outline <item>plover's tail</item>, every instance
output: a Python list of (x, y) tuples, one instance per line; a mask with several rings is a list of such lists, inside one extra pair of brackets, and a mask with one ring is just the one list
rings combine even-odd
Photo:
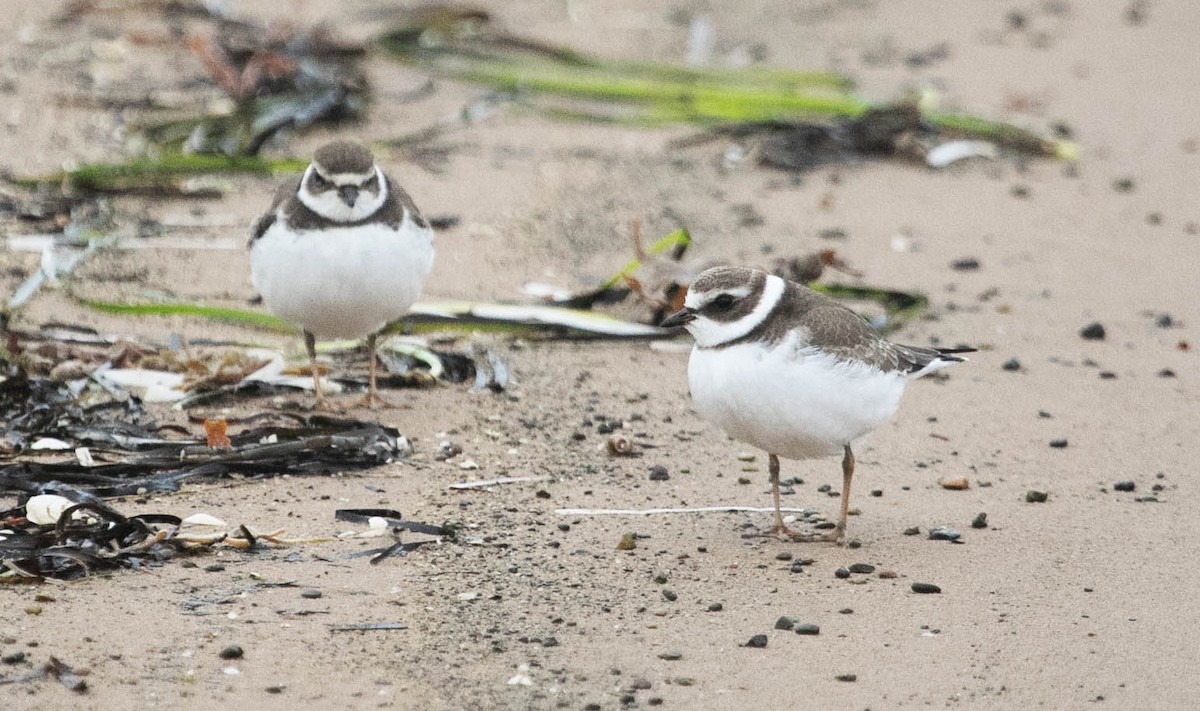
[(958, 354), (977, 352), (977, 349), (968, 347), (950, 348), (928, 348), (912, 346), (896, 346), (899, 353), (903, 358), (902, 366), (908, 378), (918, 378), (937, 370), (967, 360)]

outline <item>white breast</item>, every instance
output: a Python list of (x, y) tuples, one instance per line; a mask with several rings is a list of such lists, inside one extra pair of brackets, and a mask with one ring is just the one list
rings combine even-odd
[(407, 215), (397, 231), (381, 224), (292, 232), (280, 218), (251, 247), (252, 282), (272, 312), (321, 338), (360, 338), (378, 330), (388, 323), (404, 315), (417, 298), (432, 267), (434, 253), (432, 229), (419, 227)]
[(732, 437), (784, 458), (801, 459), (842, 454), (842, 448), (882, 424), (895, 412), (906, 383), (904, 377), (860, 364), (847, 364), (809, 347), (798, 347), (792, 338), (771, 349), (753, 342), (722, 348), (694, 348), (689, 361), (689, 383), (696, 410), (706, 419), (720, 426)]

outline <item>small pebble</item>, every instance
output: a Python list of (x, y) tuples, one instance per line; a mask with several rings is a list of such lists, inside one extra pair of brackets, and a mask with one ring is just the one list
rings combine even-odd
[(768, 641), (768, 637), (764, 634), (753, 635), (744, 646), (750, 648), (766, 648)]
[(221, 650), (219, 653), (219, 658), (226, 660), (239, 659), (244, 656), (244, 649), (238, 645), (229, 645)]
[(851, 608), (841, 608), (843, 609), (839, 610), (839, 614), (847, 615), (848, 614), (853, 614), (853, 609)]
[(903, 532), (903, 535), (910, 536), (919, 535), (921, 531), (919, 527), (914, 526), (906, 528)]
[(880, 489), (875, 489), (870, 491), (870, 496), (875, 497), (882, 497), (884, 492)]
[(663, 589), (662, 594), (665, 599), (673, 602), (678, 599), (678, 595), (673, 591), (669, 589)]
[(666, 481), (670, 479), (669, 473), (665, 467), (661, 465), (656, 465), (650, 468), (649, 480), (654, 481)]
[(961, 537), (961, 533), (951, 528), (944, 526), (940, 526), (929, 530), (928, 539), (933, 540), (943, 540), (952, 541), (957, 540)]
[(969, 480), (965, 477), (959, 477), (957, 478), (941, 482), (942, 488), (949, 490), (965, 490), (969, 488)]
[(708, 612), (718, 612), (723, 610), (723, 603), (717, 602), (709, 605), (707, 609)]
[(1158, 316), (1155, 322), (1158, 327), (1163, 328), (1171, 328), (1175, 326), (1175, 321), (1171, 315), (1165, 313)]
[(851, 573), (848, 569), (843, 567), (838, 567), (834, 573), (835, 577), (841, 579), (845, 579), (850, 577)]
[(861, 540), (857, 538), (852, 538), (847, 543), (847, 547), (850, 549), (858, 549), (862, 547), (862, 544)]
[(619, 550), (626, 551), (633, 550), (637, 547), (635, 534), (631, 533), (627, 533), (622, 535), (616, 547)]
[(793, 561), (789, 569), (793, 573), (800, 573), (804, 572), (805, 563), (802, 561)]
[(681, 652), (675, 651), (670, 651), (657, 654), (658, 658), (669, 661), (676, 661), (682, 659), (683, 655)]
[(653, 579), (656, 584), (665, 584), (668, 580), (668, 576), (664, 573), (657, 573)]
[(914, 582), (911, 586), (912, 592), (920, 594), (932, 594), (941, 593), (941, 588), (936, 585), (928, 583)]
[(1025, 497), (1025, 501), (1029, 503), (1042, 503), (1048, 501), (1048, 492), (1033, 490), (1027, 490)]
[(1106, 336), (1105, 328), (1100, 322), (1093, 322), (1080, 330), (1079, 335), (1086, 340), (1104, 340)]
[(795, 632), (800, 635), (819, 635), (820, 631), (819, 625), (805, 623), (807, 624), (799, 624), (795, 626)]
[(776, 560), (785, 561), (791, 560), (793, 558), (793, 554), (789, 552), (784, 551), (776, 554), (775, 558)]
[(1131, 481), (1118, 481), (1113, 486), (1113, 490), (1121, 492), (1131, 492), (1135, 490), (1136, 486), (1135, 482)]
[(1152, 495), (1148, 495), (1140, 496), (1135, 498), (1135, 502), (1142, 503), (1155, 503), (1159, 501), (1156, 495), (1150, 494)]
[(1049, 442), (1049, 446), (1052, 448), (1056, 448), (1060, 449), (1068, 447), (1068, 439), (1054, 439)]
[(797, 625), (793, 618), (786, 616), (780, 616), (775, 623), (774, 628), (780, 630), (791, 630)]
[(1164, 378), (1172, 378), (1176, 377), (1176, 373), (1172, 369), (1168, 368), (1163, 368), (1156, 373), (1157, 377)]
[(957, 271), (975, 271), (980, 269), (980, 263), (978, 259), (970, 257), (955, 260), (950, 264), (951, 268)]
[(305, 589), (300, 592), (300, 596), (305, 599), (317, 599), (321, 598), (323, 594), (321, 590), (317, 589), (313, 589)]
[(894, 579), (899, 577), (897, 572), (889, 570), (885, 570), (878, 573), (878, 577), (881, 579)]
[(873, 573), (876, 569), (876, 567), (870, 564), (862, 563), (856, 563), (849, 566), (848, 569), (850, 573), (863, 574), (868, 574)]
[(1012, 357), (1006, 361), (1002, 365), (1002, 369), (1006, 371), (1018, 371), (1021, 369), (1021, 365), (1019, 361), (1016, 357)]
[(1101, 371), (1099, 374), (1099, 378), (1108, 380), (1117, 379), (1117, 373), (1110, 371)]
[(221, 572), (225, 570), (225, 566), (222, 564), (211, 564), (202, 568), (206, 572)]
[(844, 674), (836, 675), (835, 678), (837, 681), (846, 682), (856, 682), (857, 678), (856, 674)]
[(983, 512), (981, 512), (974, 517), (971, 523), (971, 527), (977, 529), (983, 529), (988, 527), (987, 514)]

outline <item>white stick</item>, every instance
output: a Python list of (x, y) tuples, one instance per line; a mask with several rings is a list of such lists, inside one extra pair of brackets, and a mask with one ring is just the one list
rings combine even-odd
[[(766, 508), (743, 506), (714, 506), (710, 507), (676, 508), (634, 509), (556, 509), (555, 513), (561, 515), (645, 515), (671, 513), (741, 512), (765, 513), (773, 512), (775, 508)], [(796, 508), (782, 508), (781, 511), (792, 513), (808, 513), (810, 509)]]
[(452, 490), (467, 490), (485, 488), (496, 485), (524, 482), (541, 481), (546, 480), (548, 477), (540, 476), (532, 477), (521, 477), (501, 478), (452, 484), (447, 487)]

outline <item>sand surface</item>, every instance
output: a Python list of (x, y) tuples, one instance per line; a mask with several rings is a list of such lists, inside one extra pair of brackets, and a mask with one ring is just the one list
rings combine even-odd
[[(627, 260), (630, 219), (654, 237), (686, 224), (700, 258), (754, 265), (831, 246), (871, 284), (929, 294), (931, 313), (894, 336), (905, 343), (976, 344), (982, 351), (943, 380), (913, 383), (896, 417), (861, 444), (850, 530), (861, 548), (742, 538), (770, 521), (768, 514), (559, 515), (558, 508), (769, 506), (765, 457), (702, 422), (688, 404), (684, 353), (653, 351), (645, 344), (490, 343), (510, 364), (516, 384), (501, 396), (450, 386), (391, 393), (403, 407), (378, 414), (414, 443), (410, 460), (359, 474), (192, 484), (176, 495), (115, 502), (120, 510), (210, 514), (300, 536), (329, 536), (354, 527), (333, 519), (334, 508), (390, 506), (419, 521), (460, 520), (476, 543), (431, 546), (375, 566), (352, 554), (379, 544), (360, 540), (213, 554), (74, 582), (0, 588), (0, 654), (26, 653), (26, 662), (0, 666), (0, 675), (25, 671), (53, 656), (90, 673), (85, 695), (48, 681), (0, 686), (3, 709), (217, 708), (410, 709), (570, 708), (775, 709), (1194, 709), (1199, 702), (1200, 631), (1196, 459), (1200, 451), (1200, 194), (1199, 14), (1190, 2), (823, 2), (667, 3), (528, 0), (503, 4), (497, 19), (520, 32), (603, 56), (682, 62), (689, 16), (710, 17), (719, 58), (751, 47), (775, 67), (832, 68), (854, 76), (864, 96), (887, 101), (909, 88), (937, 87), (946, 106), (1044, 129), (1063, 122), (1083, 149), (1078, 165), (1012, 158), (935, 172), (903, 163), (867, 163), (813, 171), (800, 180), (749, 165), (722, 167), (720, 143), (676, 152), (666, 144), (688, 130), (639, 130), (556, 123), (510, 108), (450, 137), (446, 170), (435, 174), (389, 156), (384, 162), (428, 213), (462, 218), (442, 234), (427, 296), (515, 300), (531, 278), (577, 288), (595, 283)], [(61, 3), (9, 0), (0, 19), (0, 79), (4, 84), (0, 163), (17, 176), (125, 156), (127, 114), (55, 99), (89, 92), (88, 58), (133, 31), (164, 32), (155, 17), (134, 12), (62, 26), (52, 20)], [(202, 302), (243, 307), (251, 297), (247, 256), (241, 249), (104, 253), (80, 272), (83, 285), (117, 297), (151, 289)], [(443, 81), (421, 102), (388, 101), (426, 82), (426, 76), (378, 57), (366, 63), (379, 96), (367, 122), (342, 132), (377, 141), (448, 114), (480, 95), (480, 89)], [(240, 240), (271, 198), (275, 180), (242, 178), (226, 199), (199, 203), (122, 198), (120, 215), (196, 224), (175, 233), (206, 240)], [(195, 320), (96, 317), (51, 290), (19, 314), (19, 328), (59, 319), (141, 337), (244, 338), (299, 350), (299, 340)], [(118, 87), (197, 80), (204, 72), (184, 49), (134, 47), (112, 70)], [(803, 478), (784, 504), (836, 514), (840, 467), (835, 460), (785, 464), (784, 475)], [(373, 2), (296, 2), (273, 8), (307, 23), (328, 19), (351, 38), (380, 26)], [(596, 424), (614, 419), (648, 447), (640, 458), (611, 459)], [(335, 133), (319, 130), (277, 142), (272, 154), (305, 156)], [(0, 252), (5, 294), (36, 264), (36, 255)], [(446, 489), (455, 481), (531, 475), (545, 480), (465, 493)], [(406, 630), (332, 633), (330, 623), (404, 622)], [(773, 629), (782, 615), (821, 626), (817, 637)], [(963, 545), (928, 540), (923, 532), (943, 524), (963, 532)], [(833, 571), (857, 562), (877, 566), (877, 573), (838, 580)], [(442, 438), (465, 450), (447, 463), (433, 459)], [(1106, 340), (1081, 340), (1080, 328), (1101, 321)], [(967, 477), (967, 491), (943, 490), (939, 480)], [(941, 595), (913, 594), (912, 582), (939, 584)], [(634, 551), (616, 550), (624, 533), (641, 535)], [(246, 656), (227, 662), (217, 652), (236, 643)], [(946, 44), (920, 67), (905, 58)], [(1047, 503), (1025, 503), (1028, 489), (1050, 492)], [(233, 3), (236, 11), (262, 17), (259, 3)], [(950, 269), (964, 257), (979, 259), (978, 271)], [(666, 467), (669, 481), (649, 481), (652, 465)], [(765, 649), (743, 646), (756, 634), (769, 636)], [(846, 232), (835, 244), (819, 236), (832, 227)], [(1132, 494), (1111, 489), (1121, 479), (1137, 483)], [(990, 528), (969, 527), (985, 511)], [(916, 248), (895, 251), (897, 234)]]

